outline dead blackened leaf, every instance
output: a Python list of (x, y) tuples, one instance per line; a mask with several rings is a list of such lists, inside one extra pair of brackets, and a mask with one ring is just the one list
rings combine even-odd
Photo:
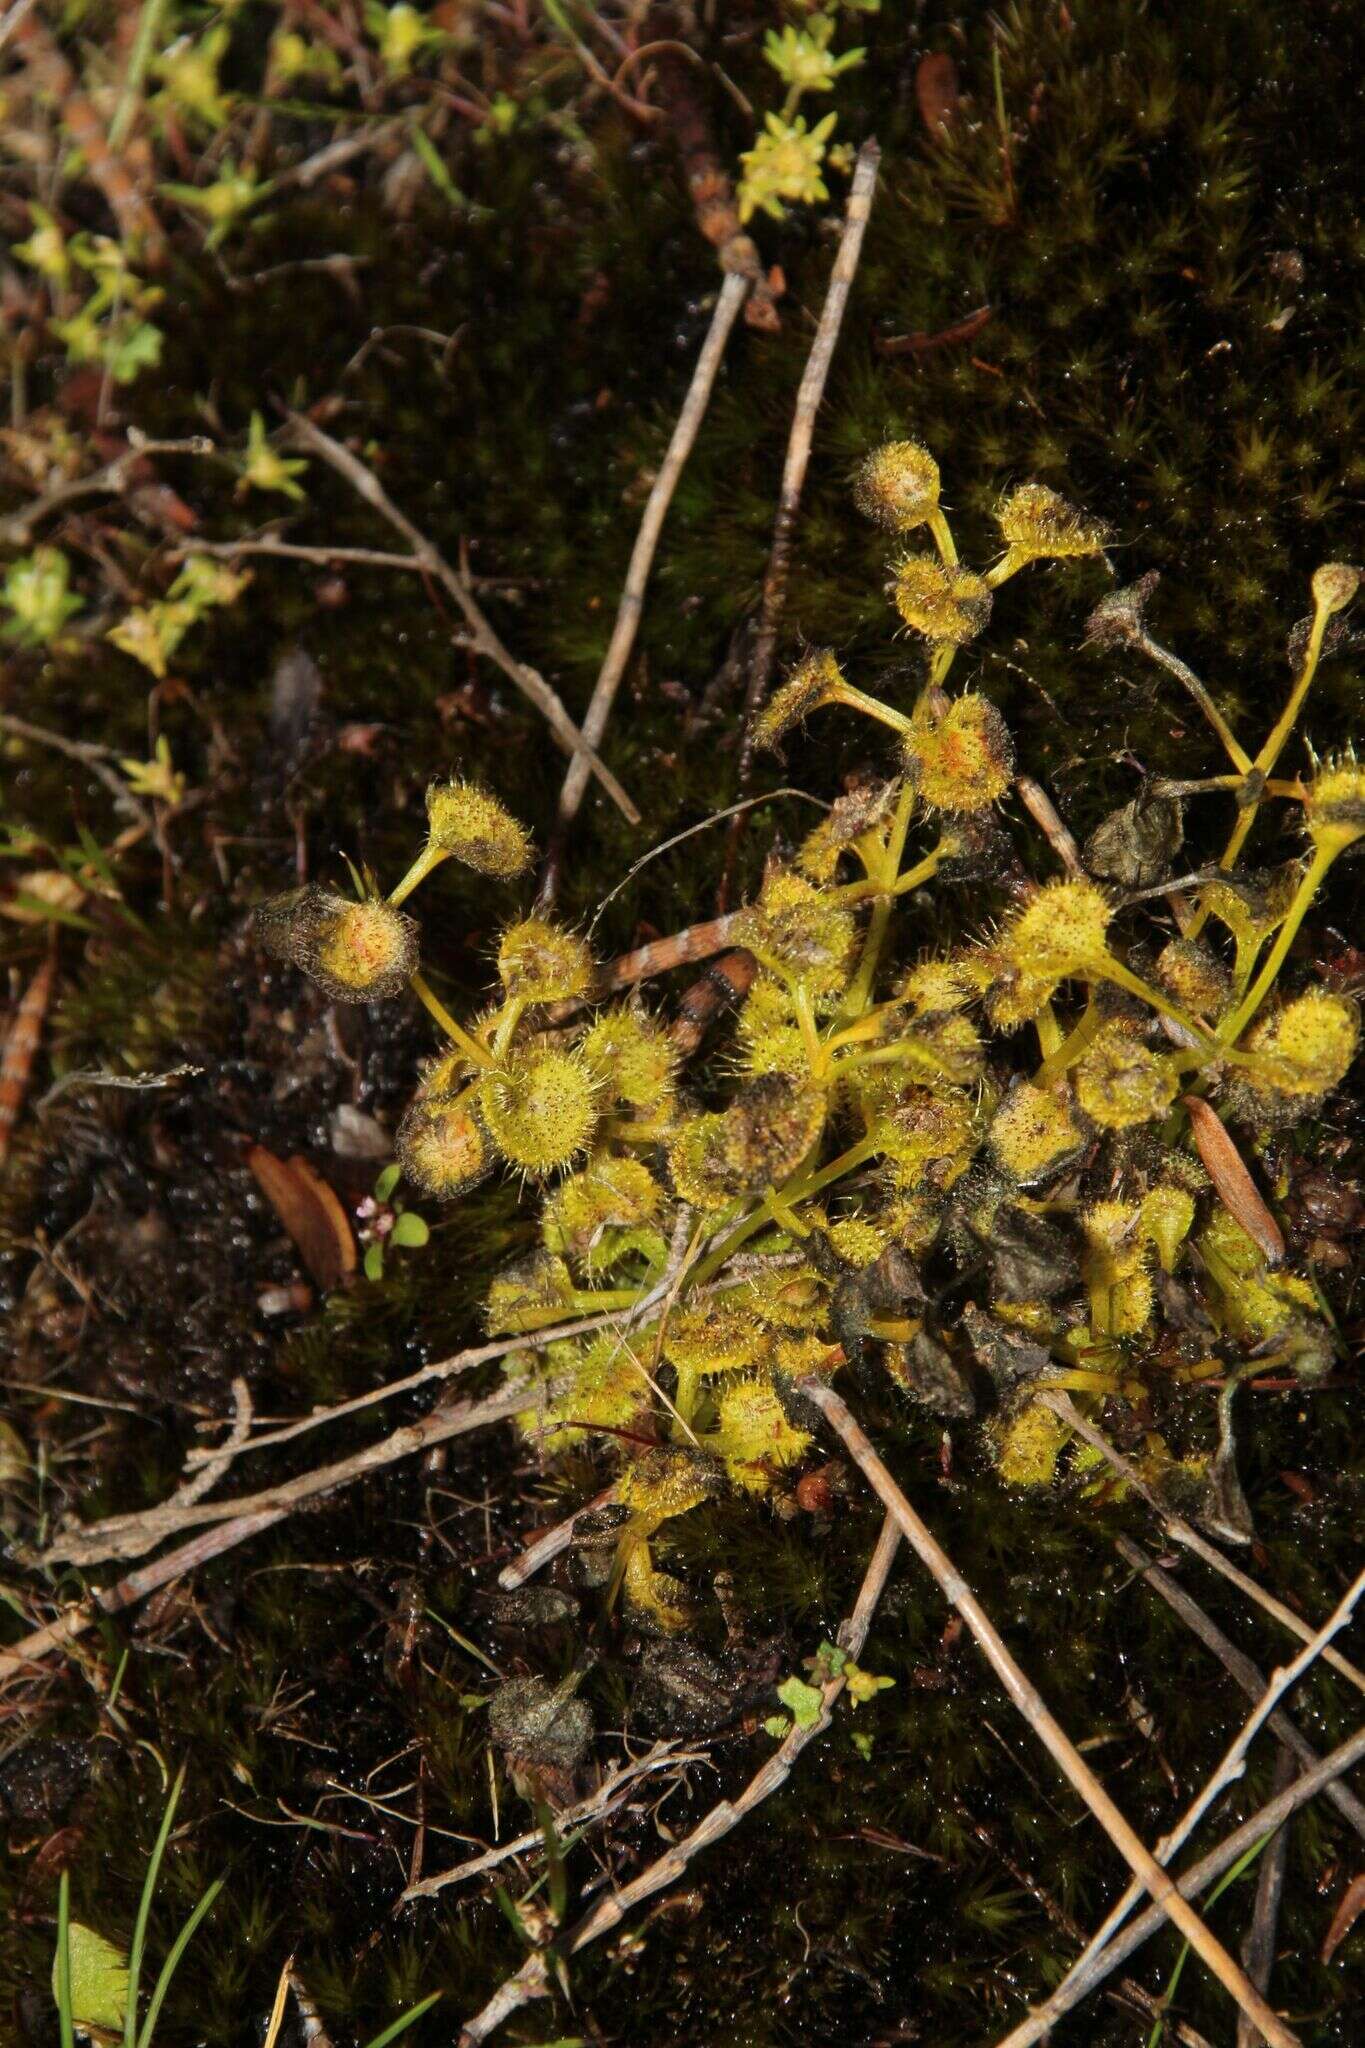
[(915, 72), (915, 93), (918, 110), (931, 139), (937, 143), (951, 130), (958, 112), (960, 101), (959, 74), (954, 60), (947, 53), (930, 53), (920, 60)]
[(591, 1708), (575, 1695), (587, 1671), (580, 1666), (555, 1686), (536, 1675), (502, 1684), (489, 1701), (489, 1731), (494, 1746), (504, 1753), (513, 1783), (524, 1796), (563, 1805), (573, 1794), (575, 1777), (586, 1756), (595, 1731)]
[(1320, 1961), (1325, 1964), (1330, 1962), (1335, 1952), (1350, 1932), (1355, 1922), (1365, 1908), (1365, 1872), (1357, 1874), (1350, 1882), (1337, 1907), (1320, 1951)]
[(285, 1162), (259, 1144), (247, 1154), (248, 1166), (295, 1245), (308, 1272), (322, 1290), (332, 1290), (356, 1270), (357, 1261), (356, 1244), (346, 1215), (336, 1194), (301, 1156), (295, 1155)]
[(897, 1348), (888, 1362), (893, 1375), (915, 1399), (939, 1416), (966, 1419), (975, 1414), (977, 1405), (975, 1395), (965, 1373), (953, 1358), (946, 1345), (922, 1329), (910, 1342)]
[(991, 1298), (998, 1302), (1011, 1303), (1053, 1300), (1080, 1285), (1080, 1270), (1075, 1251), (1063, 1232), (1048, 1220), (1016, 1206), (1001, 1206), (991, 1221), (988, 1235), (981, 1238), (987, 1257), (991, 1279)]
[(1161, 881), (1171, 870), (1171, 865), (1183, 842), (1182, 807), (1177, 799), (1145, 792), (1105, 817), (1086, 841), (1083, 858), (1088, 872), (1131, 889), (1144, 889)]
[(1204, 1099), (1188, 1094), (1180, 1099), (1190, 1118), (1193, 1136), (1201, 1159), (1224, 1206), (1255, 1243), (1273, 1266), (1283, 1262), (1286, 1244), (1278, 1224), (1262, 1198), (1234, 1142), (1216, 1111)]
[(1050, 1354), (1045, 1346), (1032, 1342), (1023, 1333), (1008, 1326), (969, 1302), (961, 1312), (960, 1325), (968, 1340), (978, 1364), (988, 1372), (1001, 1395), (1020, 1382), (1037, 1376), (1050, 1363)]

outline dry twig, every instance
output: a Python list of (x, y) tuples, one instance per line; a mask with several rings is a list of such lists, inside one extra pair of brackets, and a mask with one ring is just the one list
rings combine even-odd
[[(1196, 1897), (1258, 1843), (1284, 1824), (1291, 1816), (1365, 1758), (1365, 1731), (1364, 1727), (1263, 1806), (1175, 1880), (1182, 1898)], [(1040, 2039), (1165, 1924), (1162, 1909), (1153, 1905), (1137, 1917), (1084, 1971), (1073, 1971), (1055, 1993), (998, 2043), (996, 2048), (1021, 2048)]]
[(1298, 2037), (1277, 2017), (1237, 1963), (1178, 1892), (1172, 1880), (1142, 1842), (1013, 1657), (978, 1600), (908, 1500), (842, 1398), (820, 1378), (809, 1375), (797, 1384), (835, 1431), (953, 1607), (963, 1618), (1009, 1697), (1142, 1884), (1240, 2006), (1254, 2018), (1274, 2048), (1295, 2048)]
[[(785, 1783), (799, 1755), (829, 1724), (835, 1702), (844, 1688), (843, 1677), (834, 1677), (823, 1686), (820, 1712), (809, 1726), (793, 1726), (781, 1744), (734, 1801), (721, 1801), (683, 1838), (633, 1880), (599, 1901), (556, 1945), (562, 1956), (575, 1954), (617, 1926), (640, 1901), (677, 1880), (701, 1851), (731, 1832), (743, 1818)], [(549, 1991), (545, 1954), (537, 1950), (462, 2030), (458, 2048), (476, 2048), (519, 2008)], [(885, 1519), (852, 1611), (837, 1631), (837, 1642), (855, 1661), (861, 1650), (899, 1545), (899, 1533), (889, 1514)]]
[(140, 245), (143, 262), (154, 268), (161, 263), (166, 253), (165, 234), (150, 204), (131, 176), (123, 156), (111, 148), (103, 123), (72, 65), (60, 49), (54, 34), (38, 13), (18, 10), (6, 26), (28, 66), (39, 91), (58, 102), (64, 130), (83, 156), (90, 175), (102, 193), (118, 225), (120, 236), (127, 244)]
[(1015, 787), (1021, 801), (1069, 873), (1074, 876), (1084, 872), (1080, 850), (1074, 837), (1062, 819), (1047, 791), (1032, 777), (1021, 775), (1016, 778)]
[[(1163, 1864), (1170, 1862), (1223, 1790), (1242, 1775), (1251, 1742), (1285, 1696), (1321, 1654), (1333, 1635), (1346, 1625), (1365, 1588), (1365, 1570), (1360, 1572), (1325, 1624), (1292, 1662), (1273, 1673), (1253, 1710), (1227, 1748), (1221, 1761), (1177, 1824), (1155, 1847), (1156, 1862)], [(1141, 1898), (1142, 1886), (1131, 1883), (1072, 1968), (1082, 1970), (1110, 1943)], [(1248, 2014), (1264, 2032), (1264, 2024), (1255, 2013)], [(1021, 2034), (1016, 2048), (1022, 2048), (1026, 2037)]]
[(741, 275), (752, 285), (745, 309), (746, 324), (771, 333), (781, 326), (775, 303), (782, 281), (764, 274), (759, 250), (740, 222), (730, 170), (715, 138), (708, 99), (700, 90), (695, 68), (700, 62), (668, 10), (658, 8), (644, 29), (645, 41), (617, 71), (617, 85), (629, 65), (651, 56), (663, 112), (679, 152), (684, 178), (700, 232), (715, 249), (723, 272)]
[[(749, 289), (749, 279), (732, 273), (725, 278), (696, 367), (663, 461), (652, 486), (628, 566), (611, 639), (582, 723), (583, 738), (589, 747), (599, 747), (639, 628), (650, 570), (669, 505), (702, 423), (733, 325)], [(587, 757), (579, 753), (569, 764), (561, 791), (556, 821), (540, 893), (541, 905), (552, 905), (557, 891), (565, 839), (582, 802), (588, 779)]]
[(171, 440), (148, 440), (130, 428), (128, 448), (92, 474), (57, 484), (20, 510), (0, 519), (0, 543), (19, 548), (27, 546), (34, 527), (53, 513), (82, 498), (97, 495), (120, 495), (136, 477), (136, 471), (146, 458), (157, 454), (176, 453), (208, 457), (217, 453), (211, 440), (202, 436)]
[(89, 1629), (100, 1615), (111, 1615), (124, 1610), (284, 1519), (289, 1509), (283, 1508), (243, 1515), (208, 1530), (149, 1565), (140, 1568), (87, 1601), (71, 1606), (60, 1617), (13, 1644), (0, 1649), (0, 1681), (21, 1676), (34, 1676), (42, 1659)]
[[(1281, 1828), (1261, 1858), (1252, 1920), (1241, 1949), (1241, 1960), (1250, 1978), (1263, 1993), (1267, 1993), (1274, 1962), (1275, 1942), (1291, 1833), (1287, 1825)], [(1294, 1779), (1294, 1759), (1289, 1749), (1283, 1746), (1278, 1750), (1275, 1791), (1283, 1792)], [(1239, 2017), (1235, 2048), (1261, 2048), (1262, 2036), (1244, 2013)]]
[(253, 1406), (245, 1377), (237, 1376), (232, 1383), (235, 1413), (228, 1435), (223, 1444), (210, 1453), (199, 1471), (185, 1482), (164, 1505), (169, 1508), (188, 1506), (203, 1498), (225, 1475), (236, 1453), (247, 1440), (253, 1417)]
[(558, 1523), (545, 1530), (523, 1549), (519, 1556), (499, 1573), (498, 1584), (505, 1590), (516, 1590), (526, 1583), (532, 1576), (571, 1545), (577, 1525), (583, 1517), (600, 1509), (614, 1498), (615, 1487), (614, 1483), (587, 1501)]
[[(799, 388), (782, 479), (749, 674), (738, 778), (741, 795), (747, 789), (754, 751), (751, 733), (753, 717), (768, 693), (779, 632), (785, 607), (793, 540), (818, 412), (860, 257), (878, 177), (881, 149), (871, 138), (860, 149), (850, 189), (844, 227), (816, 333)], [(738, 815), (730, 828), (722, 895), (727, 893), (746, 813)]]
[(386, 1383), (340, 1403), (314, 1410), (308, 1415), (235, 1446), (190, 1451), (185, 1463), (188, 1469), (220, 1459), (275, 1446), (364, 1409), (435, 1382), (443, 1381), (518, 1350), (539, 1350), (558, 1340), (599, 1333), (607, 1327), (628, 1327), (664, 1297), (668, 1282), (660, 1282), (623, 1317), (618, 1310), (582, 1318), (534, 1332), (510, 1335), (433, 1362), (402, 1379)]
[(181, 1506), (172, 1501), (139, 1513), (108, 1518), (83, 1529), (78, 1527), (58, 1536), (43, 1558), (44, 1562), (89, 1565), (143, 1554), (164, 1539), (189, 1528), (280, 1509), (285, 1512), (420, 1451), (506, 1419), (542, 1398), (552, 1399), (564, 1382), (548, 1381), (533, 1392), (520, 1382), (504, 1386), (485, 1398), (436, 1408), (423, 1419), (403, 1426), (351, 1456), (309, 1471), (291, 1481), (227, 1503), (196, 1502)]
[[(646, 1777), (666, 1768), (704, 1760), (701, 1751), (679, 1751), (672, 1742), (659, 1742), (643, 1757), (614, 1767), (594, 1793), (555, 1814), (555, 1829), (562, 1839), (571, 1830), (581, 1830), (609, 1817), (623, 1805), (631, 1788)], [(400, 1897), (399, 1906), (487, 1872), (505, 1861), (544, 1846), (544, 1832), (539, 1827), (449, 1869), (412, 1883)]]
[(25, 1100), (56, 973), (56, 953), (50, 950), (34, 973), (17, 1006), (0, 1055), (0, 1166), (4, 1161)]
[(632, 825), (640, 822), (639, 812), (617, 780), (602, 763), (570, 716), (558, 694), (535, 669), (511, 654), (479, 606), (467, 578), (452, 566), (391, 499), (371, 470), (343, 445), (302, 414), (284, 408), (297, 439), (350, 483), (355, 492), (409, 542), (416, 564), (441, 584), (462, 612), (475, 648), (498, 666), (520, 692), (540, 710), (563, 751), (582, 758)]
[(128, 784), (109, 763), (116, 758), (112, 750), (94, 742), (80, 741), (31, 723), (9, 712), (0, 712), (0, 730), (29, 743), (49, 748), (81, 763), (109, 791), (117, 808), (135, 818), (146, 834), (155, 829), (152, 814), (132, 794)]
[[(1266, 1678), (1254, 1661), (1229, 1640), (1173, 1576), (1128, 1538), (1115, 1538), (1117, 1550), (1151, 1588), (1181, 1618), (1224, 1665), (1236, 1682), (1253, 1700), (1260, 1698), (1266, 1687)], [(1287, 1714), (1278, 1709), (1269, 1716), (1267, 1726), (1283, 1747), (1289, 1750), (1302, 1768), (1312, 1768), (1319, 1760), (1318, 1753)], [(1365, 1841), (1365, 1806), (1344, 1784), (1333, 1783), (1325, 1794), (1343, 1817)]]
[[(1314, 1639), (1314, 1630), (1302, 1618), (1239, 1569), (1185, 1519), (1169, 1509), (1132, 1464), (1085, 1417), (1065, 1392), (1045, 1390), (1037, 1397), (1105, 1458), (1115, 1472), (1149, 1504), (1173, 1539), (1198, 1556), (1305, 1643)], [(1365, 1694), (1365, 1675), (1330, 1643), (1323, 1650), (1323, 1661)]]

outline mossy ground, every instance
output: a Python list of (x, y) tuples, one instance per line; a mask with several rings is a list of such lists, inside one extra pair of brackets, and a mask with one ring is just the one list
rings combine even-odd
[[(834, 643), (864, 680), (896, 661), (878, 537), (848, 510), (847, 471), (872, 441), (911, 431), (938, 456), (969, 558), (990, 553), (989, 507), (1006, 483), (1037, 475), (1111, 521), (1118, 573), (1166, 572), (1153, 616), (1252, 736), (1270, 724), (1288, 678), (1282, 645), (1318, 561), (1359, 556), (1365, 239), (1348, 145), (1365, 33), (1353, 9), (1017, 6), (999, 41), (1014, 196), (1004, 182), (986, 23), (888, 1), (860, 24), (870, 61), (840, 84), (843, 133), (878, 133), (885, 172), (810, 466), (783, 643)], [(297, 842), (321, 875), (348, 856), (394, 878), (418, 842), (424, 782), (451, 766), (481, 775), (543, 832), (563, 765), (532, 713), (462, 648), (418, 577), (320, 569), (260, 561), (248, 595), (197, 632), (178, 665), (197, 695), (159, 710), (200, 807), (174, 829), (171, 882), (150, 850), (119, 870), (147, 935), (105, 910), (95, 934), (66, 933), (46, 1049), (51, 1071), (199, 1063), (202, 1076), (164, 1094), (73, 1091), (24, 1128), (4, 1200), (10, 1367), (20, 1434), (46, 1458), (41, 1504), (57, 1507), (72, 1472), (88, 1513), (162, 1498), (197, 1422), (224, 1414), (231, 1375), (246, 1370), (259, 1411), (292, 1414), (404, 1372), (467, 1337), (484, 1275), (527, 1227), (504, 1186), (437, 1220), (430, 1246), (280, 1333), (255, 1303), (297, 1268), (242, 1163), (239, 1136), (328, 1159), (329, 1116), (345, 1101), (392, 1120), (430, 1037), (404, 1006), (347, 1014), (339, 1061), (313, 995), (242, 936), (245, 908), (292, 879)], [(619, 1633), (589, 1595), (572, 1629), (495, 1626), (478, 1593), (552, 1493), (494, 1431), (329, 1500), (88, 1642), (0, 1766), (12, 1834), (0, 1944), (21, 2031), (50, 2040), (51, 1836), (71, 1827), (75, 1914), (126, 1933), (161, 1801), (161, 1766), (189, 1762), (185, 1822), (154, 1916), (153, 1955), (211, 1875), (229, 1883), (170, 1994), (165, 2039), (255, 2042), (287, 1953), (343, 2044), (431, 1989), (447, 1994), (415, 2038), (444, 2042), (519, 1958), (493, 1893), (476, 1886), (395, 1919), (421, 1801), (431, 1863), (493, 1833), (479, 1647), (506, 1671), (565, 1672), (586, 1641), (603, 1657), (585, 1688), (611, 1728), (629, 1693)], [(155, 433), (196, 431), (204, 394), (233, 433), (255, 408), (333, 395), (394, 497), (441, 546), (517, 587), (489, 596), (501, 630), (581, 708), (606, 643), (642, 493), (684, 391), (716, 279), (667, 156), (599, 113), (590, 153), (533, 128), (468, 154), (465, 216), (429, 195), (397, 221), (368, 187), (280, 203), (229, 262), (180, 256), (169, 283), (165, 372), (135, 389), (127, 412)], [(569, 2032), (636, 2043), (985, 2042), (1058, 1975), (1074, 1949), (1006, 1856), (1089, 1930), (1118, 1889), (1122, 1871), (907, 1562), (883, 1602), (865, 1662), (898, 1681), (806, 1757), (796, 1781), (615, 1941), (574, 1964), (575, 2016), (532, 2007), (507, 2032), (526, 2044)], [(646, 816), (638, 834), (592, 796), (567, 867), (566, 908), (586, 918), (638, 854), (734, 797), (739, 692), (714, 683), (761, 583), (792, 401), (829, 268), (829, 238), (805, 218), (760, 236), (789, 283), (779, 336), (740, 331), (665, 532), (640, 641), (606, 751)], [(941, 1477), (939, 1428), (872, 1391), (859, 1402), (955, 1559), (1147, 1840), (1159, 1834), (1241, 1721), (1242, 1699), (1168, 1611), (1128, 1579), (1108, 1539), (1145, 1519), (1048, 1495), (1008, 1497), (966, 1437)], [(1077, 645), (1102, 575), (1085, 564), (1021, 577), (971, 663), (1079, 833), (1150, 772), (1216, 773), (1215, 743), (1164, 679)], [(1246, 1397), (1242, 1459), (1263, 1580), (1319, 1617), (1359, 1556), (1361, 1409), (1348, 1366), (1324, 1392)], [(848, 1607), (877, 1524), (857, 1490), (824, 1528), (735, 1504), (678, 1524), (678, 1563), (703, 1587), (723, 1558), (757, 1630), (806, 1656)], [(1320, 1805), (1295, 1821), (1274, 1991), (1308, 2043), (1350, 2042), (1365, 2023), (1359, 1930), (1327, 1967), (1314, 1958), (1358, 1846)], [(13, 661), (5, 702), (42, 724), (146, 754), (145, 675), (98, 643), (78, 661)], [(601, 920), (603, 950), (711, 914), (723, 831), (656, 860)], [(443, 873), (424, 918), (435, 980), (462, 992), (481, 984), (502, 904)], [(59, 758), (26, 748), (6, 763), (11, 817), (107, 821), (107, 799)], [(271, 675), (292, 644), (318, 662), (324, 699), (292, 759), (271, 734)], [(917, 58), (951, 48), (969, 97), (951, 145), (931, 147), (914, 106)], [(388, 547), (371, 514), (314, 463), (307, 538)], [(1349, 652), (1325, 668), (1306, 729), (1322, 749), (1359, 735), (1360, 682)], [(238, 529), (230, 484), (187, 459), (164, 465), (212, 538)], [(828, 796), (858, 757), (823, 731), (793, 747), (782, 778)], [(1269, 1669), (1285, 1646), (1202, 1572), (1197, 1597)], [(1302, 1726), (1325, 1749), (1359, 1718), (1343, 1689), (1319, 1677), (1303, 1692)], [(1078, 2045), (1145, 2039), (1145, 2022), (1099, 2000), (1057, 2035)], [(985, 303), (993, 316), (970, 342), (897, 356), (881, 342), (944, 329)], [(715, 1753), (725, 1790), (752, 1771), (771, 1738), (734, 1734)], [(1180, 2009), (1222, 2039), (1229, 2009), (1192, 1970)], [(606, 1839), (618, 1864), (664, 1846), (652, 1824), (630, 1819)], [(358, 259), (354, 291), (319, 271), (256, 272), (338, 252)], [(1355, 1146), (1359, 1115), (1349, 1103), (1297, 1149)], [(1260, 1746), (1228, 1816), (1266, 1796), (1274, 1751)], [(1211, 1403), (1162, 1417), (1185, 1444), (1211, 1441)], [(749, 874), (789, 815), (778, 804), (749, 821)], [(1234, 1946), (1249, 1915), (1248, 1879), (1210, 1917)], [(36, 1251), (61, 1245), (92, 1294), (84, 1307)], [(942, 891), (926, 941), (971, 920), (972, 903)], [(26, 973), (38, 956), (31, 932), (6, 927), (0, 959)], [(1158, 1992), (1176, 1952), (1168, 1938), (1137, 1972)], [(1348, 1347), (1359, 1322), (1348, 1274), (1334, 1293)], [(115, 1710), (100, 1701), (128, 1649)], [(691, 1815), (718, 1790), (699, 1772)]]

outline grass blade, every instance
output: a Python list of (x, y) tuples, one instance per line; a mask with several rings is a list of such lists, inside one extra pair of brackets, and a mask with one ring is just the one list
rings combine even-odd
[(148, 1863), (129, 1956), (129, 1985), (124, 2027), (124, 2048), (137, 2048), (137, 2016), (139, 1979), (151, 1906), (162, 1859), (185, 1778), (185, 1768), (183, 1764), (172, 1786), (155, 1843)]
[(366, 2048), (386, 2048), (388, 2044), (397, 2038), (438, 2001), (442, 1994), (438, 1991), (429, 1995), (396, 2019), (366, 2044)]
[(74, 2031), (71, 2007), (70, 1947), (69, 1938), (70, 1916), (69, 1912), (70, 1894), (69, 1873), (64, 1870), (61, 1874), (59, 1886), (57, 1948), (56, 1966), (57, 1974), (57, 1999), (60, 2028), (61, 2048), (74, 2048)]
[[(138, 2041), (138, 2048), (151, 2048), (155, 2025), (175, 1971), (191, 1939), (223, 1888), (224, 1879), (219, 1878), (210, 1885), (188, 1918), (165, 1960), (157, 1980)], [(130, 1992), (130, 2011), (135, 2011), (135, 2003)]]

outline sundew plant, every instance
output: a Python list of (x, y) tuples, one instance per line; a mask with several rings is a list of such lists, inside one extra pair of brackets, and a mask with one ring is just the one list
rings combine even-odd
[[(857, 506), (893, 536), (888, 596), (922, 655), (875, 697), (855, 686), (832, 650), (809, 650), (757, 716), (752, 737), (767, 749), (808, 719), (838, 708), (886, 731), (886, 771), (853, 781), (794, 852), (772, 852), (756, 899), (711, 931), (740, 960), (743, 995), (723, 1057), (692, 1058), (697, 1034), (629, 993), (620, 998), (577, 930), (509, 905), (487, 1006), (462, 1020), (450, 1014), (419, 972), (419, 927), (404, 905), (451, 858), (512, 892), (534, 863), (531, 837), (490, 790), (458, 780), (428, 790), (428, 840), (387, 897), (365, 879), (354, 898), (314, 886), (264, 906), (259, 926), (270, 946), (342, 1002), (417, 993), (443, 1036), (398, 1130), (403, 1174), (427, 1200), (454, 1201), (495, 1172), (516, 1175), (540, 1217), (536, 1252), (488, 1279), (484, 1309), (490, 1333), (537, 1338), (505, 1358), (506, 1378), (526, 1395), (518, 1426), (547, 1460), (587, 1446), (609, 1466), (616, 1559), (608, 1590), (643, 1627), (678, 1632), (695, 1612), (693, 1591), (667, 1566), (667, 1524), (726, 1494), (781, 1496), (813, 1449), (813, 1383), (875, 1372), (930, 1411), (980, 1422), (1005, 1485), (1047, 1486), (1065, 1460), (1077, 1485), (1098, 1485), (1064, 1418), (1038, 1396), (1065, 1388), (1083, 1409), (1116, 1399), (1132, 1406), (1144, 1477), (1229, 1535), (1248, 1534), (1232, 1450), (1229, 1401), (1238, 1378), (1274, 1365), (1310, 1383), (1330, 1369), (1334, 1336), (1314, 1282), (1285, 1265), (1283, 1237), (1253, 1169), (1267, 1135), (1312, 1118), (1352, 1064), (1360, 1027), (1355, 1002), (1290, 966), (1295, 934), (1333, 864), (1365, 834), (1365, 773), (1350, 750), (1284, 773), (1281, 760), (1359, 576), (1336, 562), (1313, 574), (1310, 612), (1290, 636), (1292, 679), (1282, 711), (1255, 753), (1237, 737), (1198, 678), (1152, 638), (1144, 613), (1154, 578), (1112, 593), (1090, 617), (1089, 640), (1143, 650), (1195, 697), (1227, 752), (1227, 773), (1148, 789), (1077, 847), (1032, 782), (1017, 789), (1047, 836), (1029, 855), (1056, 868), (1040, 882), (1023, 866), (1002, 809), (1017, 781), (1010, 732), (985, 693), (950, 690), (958, 654), (986, 630), (1003, 587), (1036, 562), (1103, 555), (1105, 527), (1040, 483), (1017, 486), (997, 506), (1003, 552), (983, 570), (959, 559), (931, 453), (906, 440), (867, 455), (854, 483)], [(1151, 1391), (1218, 1380), (1218, 1449), (1179, 1457), (1147, 1419)], [(1224, 850), (1209, 868), (1175, 873), (1189, 800), (1224, 804), (1232, 814)], [(926, 953), (918, 910), (931, 889), (946, 893), (960, 927), (954, 942)]]

